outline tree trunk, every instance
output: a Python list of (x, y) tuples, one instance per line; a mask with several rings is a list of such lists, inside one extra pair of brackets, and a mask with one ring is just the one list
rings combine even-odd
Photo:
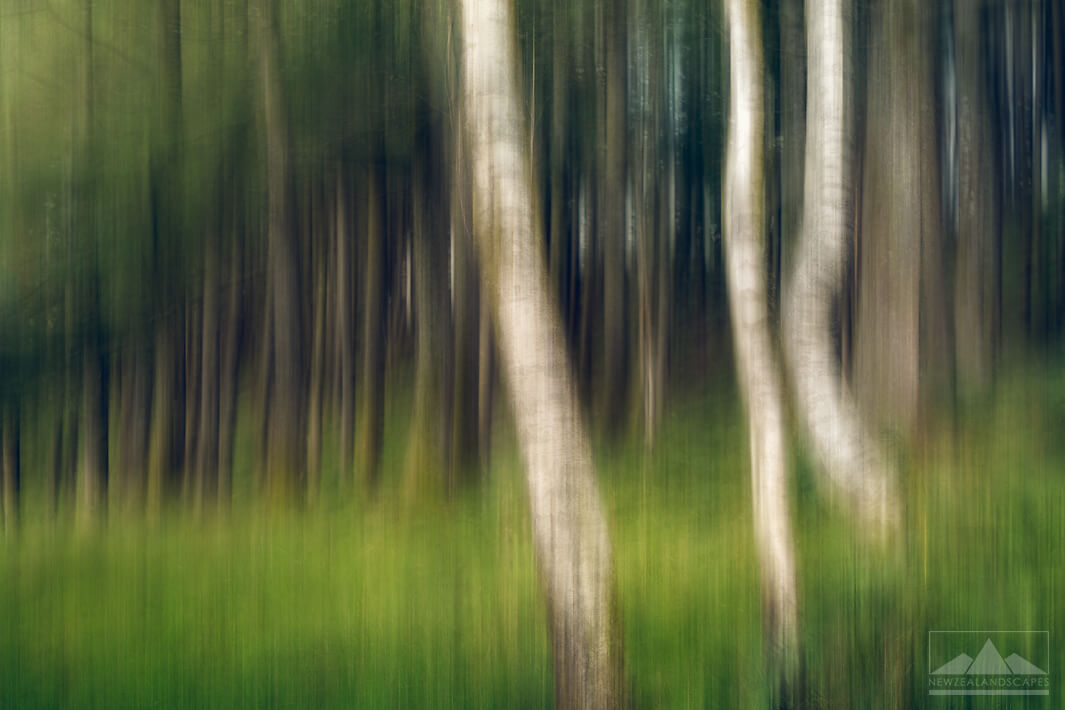
[(336, 318), (335, 326), (336, 344), (335, 364), (338, 387), (337, 398), (339, 440), (339, 480), (342, 487), (347, 486), (351, 481), (354, 446), (355, 409), (354, 300), (354, 286), (352, 248), (352, 238), (347, 217), (348, 193), (342, 172), (338, 170), (337, 182), (335, 240), (335, 285), (336, 301), (334, 313)]
[(18, 403), (12, 402), (0, 404), (0, 532), (9, 536), (15, 533), (19, 522), (21, 490), (21, 429)]
[(639, 102), (644, 108), (636, 125), (636, 138), (631, 174), (633, 211), (637, 248), (637, 311), (638, 373), (645, 449), (650, 451), (654, 446), (664, 405), (666, 382), (666, 362), (672, 299), (672, 279), (669, 242), (666, 231), (660, 228), (665, 205), (661, 197), (659, 163), (661, 159), (665, 117), (662, 75), (663, 67), (663, 49), (661, 20), (652, 3), (636, 3), (639, 32), (636, 42), (647, 47), (647, 61), (637, 69), (642, 73), (634, 82), (642, 90)]
[(583, 427), (566, 357), (561, 325), (550, 293), (542, 252), (542, 238), (516, 87), (517, 77), (515, 27), (507, 0), (462, 0), (463, 91), (474, 186), (474, 233), (499, 339), (504, 375), (515, 416), (531, 505), (535, 546), (547, 596), (554, 652), (556, 701), (559, 707), (612, 708), (625, 704), (621, 677), (621, 644), (608, 530), (599, 498), (590, 444)]
[(370, 168), (367, 199), (366, 254), (364, 270), (363, 357), (361, 379), (361, 402), (358, 422), (357, 453), (361, 475), (371, 493), (377, 487), (383, 428), (384, 359), (386, 263), (385, 258), (385, 225), (382, 166), (376, 165)]
[(727, 7), (730, 54), (729, 122), (725, 182), (724, 227), (727, 279), (734, 348), (741, 395), (747, 412), (755, 534), (762, 577), (763, 613), (773, 682), (782, 702), (788, 695), (797, 665), (798, 623), (793, 537), (787, 499), (786, 453), (781, 382), (770, 336), (766, 278), (763, 194), (764, 166), (761, 23), (754, 0), (729, 0)]
[(99, 267), (94, 195), (88, 184), (89, 171), (95, 162), (93, 153), (94, 131), (94, 79), (93, 2), (87, 2), (85, 10), (85, 33), (87, 52), (81, 71), (82, 111), (78, 121), (76, 139), (83, 148), (74, 154), (75, 173), (82, 186), (76, 188), (74, 230), (81, 237), (87, 270), (78, 280), (77, 290), (82, 301), (86, 326), (80, 342), (82, 352), (81, 375), (81, 424), (80, 457), (76, 479), (76, 517), (81, 528), (89, 528), (105, 510), (107, 498), (108, 452), (108, 406), (109, 390), (103, 345), (100, 302)]
[(176, 357), (182, 339), (175, 333), (183, 322), (180, 313), (170, 313), (168, 299), (176, 299), (177, 293), (171, 262), (179, 246), (183, 143), (181, 0), (162, 0), (157, 10), (157, 46), (159, 51), (158, 110), (156, 117), (156, 139), (160, 147), (151, 157), (151, 184), (154, 231), (153, 275), (158, 283), (154, 305), (158, 320), (155, 327), (152, 361), (153, 376), (149, 430), (146, 505), (149, 516), (158, 517), (172, 476), (177, 430), (183, 417), (178, 383), (179, 363)]
[[(480, 296), (477, 286), (477, 272), (470, 218), (471, 201), (469, 173), (462, 130), (453, 129), (453, 172), (451, 195), (451, 248), (453, 268), (454, 361), (453, 400), (451, 447), (451, 466), (453, 475), (460, 482), (469, 480), (481, 465), (478, 453), (486, 443), (479, 440), (479, 410), (478, 381), (480, 318)], [(461, 127), (463, 123), (460, 105), (454, 125)]]
[(995, 234), (998, 228), (998, 201), (994, 171), (991, 127), (986, 117), (990, 109), (985, 83), (986, 72), (981, 45), (980, 7), (967, 0), (954, 0), (954, 36), (957, 78), (957, 140), (958, 180), (956, 241), (957, 247), (954, 287), (954, 323), (956, 360), (959, 384), (963, 390), (981, 390), (989, 384), (994, 351), (993, 336), (997, 311), (995, 300), (996, 266)]
[(779, 12), (780, 36), (780, 67), (781, 187), (781, 208), (780, 293), (787, 293), (791, 259), (800, 235), (802, 207), (803, 169), (805, 129), (805, 104), (806, 100), (805, 51), (803, 28), (803, 4), (801, 0), (781, 0)]
[(627, 85), (625, 24), (627, 20), (625, 0), (614, 0), (603, 4), (605, 31), (605, 77), (604, 156), (599, 177), (601, 190), (596, 211), (602, 252), (603, 344), (603, 369), (599, 392), (601, 423), (609, 435), (616, 435), (624, 419), (627, 399), (627, 328), (625, 245), (626, 238), (627, 138), (626, 103)]
[(267, 447), (266, 476), (266, 496), (275, 504), (293, 500), (298, 495), (304, 464), (301, 447), (306, 400), (302, 375), (304, 363), (299, 255), (292, 224), (291, 205), (292, 198), (289, 181), (287, 122), (282, 94), (279, 35), (277, 10), (274, 0), (260, 0), (259, 55), (266, 149), (267, 195), (267, 277), (270, 282), (271, 336), (272, 365), (270, 372), (269, 442)]
[(81, 455), (78, 477), (77, 516), (79, 523), (83, 528), (94, 524), (106, 509), (108, 477), (108, 391), (107, 368), (100, 351), (100, 344), (92, 343), (85, 346), (82, 373), (82, 400)]
[(413, 177), (412, 283), (415, 327), (415, 372), (413, 409), (405, 466), (405, 493), (409, 500), (432, 488), (439, 492), (450, 488), (451, 478), (450, 438), (452, 345), (449, 341), (452, 334), (450, 303), (448, 288), (448, 255), (447, 221), (441, 178), (437, 172), (445, 161), (427, 127), (423, 129)]
[(869, 119), (865, 145), (860, 256), (858, 280), (859, 300), (855, 331), (854, 387), (864, 410), (875, 423), (907, 438), (916, 431), (922, 395), (922, 379), (933, 385), (942, 373), (947, 349), (945, 299), (943, 280), (938, 171), (933, 109), (930, 16), (921, 2), (913, 0), (893, 5), (875, 5), (872, 10), (867, 113)]
[(841, 493), (857, 518), (873, 523), (875, 528), (892, 525), (899, 513), (893, 473), (874, 440), (864, 431), (857, 408), (842, 385), (830, 331), (833, 300), (838, 294), (853, 201), (852, 130), (850, 121), (851, 61), (848, 39), (851, 27), (842, 0), (813, 0), (807, 4), (807, 122), (803, 222), (784, 320), (785, 352), (802, 422), (811, 439), (817, 462), (835, 492)]
[(201, 323), (200, 352), (201, 357), (200, 372), (199, 428), (196, 444), (194, 507), (201, 512), (206, 504), (212, 502), (217, 492), (220, 402), (219, 309), (219, 265), (217, 237), (207, 236), (211, 243), (205, 244), (203, 292)]
[(219, 415), (217, 477), (217, 498), (220, 508), (228, 505), (232, 490), (232, 471), (234, 440), (236, 424), (240, 350), (241, 286), (242, 266), (240, 244), (235, 228), (230, 236), (229, 276), (225, 286), (225, 308), (220, 325), (221, 335), (221, 360), (219, 366)]
[(124, 507), (130, 511), (143, 511), (146, 479), (148, 468), (148, 450), (151, 398), (150, 363), (146, 344), (138, 338), (128, 346), (122, 362), (121, 383), (119, 446), (120, 461), (117, 468), (122, 478), (121, 491)]

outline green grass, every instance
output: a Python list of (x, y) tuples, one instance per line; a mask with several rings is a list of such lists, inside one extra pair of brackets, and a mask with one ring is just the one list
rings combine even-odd
[[(87, 538), (28, 515), (18, 539), (0, 543), (0, 707), (129, 707), (541, 707), (552, 703), (549, 644), (534, 563), (524, 489), (511, 437), (503, 433), (489, 483), (448, 503), (400, 504), (388, 493), (373, 505), (265, 518), (238, 507), (225, 523), (175, 514), (154, 527), (119, 519)], [(907, 507), (900, 546), (880, 551), (860, 542), (844, 514), (822, 498), (807, 465), (797, 452), (792, 506), (798, 537), (805, 705), (811, 707), (1063, 707), (1065, 686), (1065, 372), (1058, 369), (1009, 378), (994, 399), (964, 404), (956, 433), (945, 428), (908, 456), (902, 473)], [(639, 707), (763, 707), (767, 704), (744, 429), (728, 388), (674, 403), (653, 458), (632, 444), (600, 455), (600, 479), (612, 529), (624, 627), (627, 682)], [(1049, 629), (1051, 636), (1050, 698), (928, 698), (927, 689), (929, 629)], [(402, 468), (402, 436), (389, 440), (385, 476)]]

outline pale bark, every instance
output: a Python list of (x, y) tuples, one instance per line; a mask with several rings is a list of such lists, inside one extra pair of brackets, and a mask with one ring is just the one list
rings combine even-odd
[(847, 41), (849, 27), (842, 0), (813, 0), (807, 4), (807, 127), (802, 232), (786, 305), (784, 321), (786, 356), (802, 422), (810, 437), (817, 462), (834, 492), (841, 494), (858, 518), (880, 529), (893, 525), (899, 513), (893, 472), (876, 443), (863, 428), (856, 405), (842, 384), (830, 332), (831, 307), (840, 287), (841, 272), (853, 207), (852, 142), (849, 102), (851, 59)]
[(542, 251), (542, 240), (524, 128), (518, 103), (515, 29), (511, 8), (507, 0), (465, 0), (461, 1), (464, 69), (463, 91), (474, 184), (474, 235), (479, 248), (486, 294), (491, 303), (502, 357), (503, 373), (514, 412), (531, 505), (535, 549), (546, 590), (553, 643), (557, 703), (560, 707), (617, 708), (623, 701), (620, 674), (621, 649), (614, 594), (614, 579), (608, 530), (599, 497), (589, 440), (584, 430), (568, 366), (559, 318), (549, 289)]
[(760, 22), (754, 0), (731, 0), (727, 3), (730, 51), (729, 121), (725, 181), (724, 225), (726, 272), (735, 355), (740, 390), (747, 414), (756, 543), (762, 578), (763, 613), (771, 666), (778, 692), (785, 693), (797, 661), (798, 624), (793, 535), (787, 498), (786, 453), (781, 382), (769, 330), (765, 258), (764, 207), (762, 196), (764, 173), (762, 61)]

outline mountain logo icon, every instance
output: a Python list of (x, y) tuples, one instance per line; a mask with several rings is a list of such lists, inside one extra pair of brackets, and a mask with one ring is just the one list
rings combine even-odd
[(934, 696), (1049, 696), (1051, 692), (1050, 645), (1049, 631), (1024, 631), (962, 630), (940, 631), (929, 630), (928, 643), (928, 694)]
[(957, 656), (933, 671), (931, 675), (1046, 675), (1046, 672), (1031, 662), (1015, 653), (1004, 659), (989, 637), (975, 659), (964, 653)]

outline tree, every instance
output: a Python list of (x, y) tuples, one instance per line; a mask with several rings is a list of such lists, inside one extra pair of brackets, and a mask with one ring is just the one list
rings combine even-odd
[(988, 119), (990, 109), (985, 86), (987, 73), (983, 51), (980, 46), (980, 7), (974, 3), (955, 0), (954, 7), (955, 66), (957, 74), (957, 216), (956, 239), (957, 249), (954, 286), (954, 326), (957, 373), (961, 388), (978, 390), (986, 386), (990, 380), (994, 351), (994, 337), (999, 312), (996, 295), (998, 261), (995, 235), (998, 230), (998, 207), (991, 128)]
[(18, 402), (0, 402), (0, 534), (12, 534), (17, 527), (20, 508), (21, 486), (21, 437), (20, 416)]
[(288, 125), (282, 94), (279, 32), (275, 0), (261, 0), (259, 10), (259, 55), (266, 155), (267, 209), (267, 277), (269, 281), (271, 323), (268, 420), (269, 442), (267, 448), (266, 477), (268, 494), (278, 500), (296, 495), (302, 467), (302, 424), (306, 399), (303, 380), (304, 342), (301, 325), (302, 297), (297, 246), (293, 232), (289, 167)]
[(101, 318), (95, 200), (91, 185), (90, 171), (96, 163), (92, 148), (94, 141), (94, 81), (93, 2), (86, 2), (84, 20), (87, 54), (80, 76), (80, 87), (83, 92), (83, 110), (77, 129), (81, 151), (75, 156), (77, 188), (74, 203), (76, 207), (75, 228), (85, 239), (87, 270), (80, 280), (81, 296), (87, 307), (87, 331), (81, 339), (82, 363), (80, 460), (77, 471), (77, 489), (76, 510), (79, 523), (84, 526), (92, 525), (107, 504), (109, 407), (108, 366), (104, 356)]
[(867, 111), (860, 212), (858, 298), (855, 331), (854, 387), (863, 411), (871, 422), (907, 438), (915, 431), (923, 397), (933, 390), (949, 354), (940, 219), (940, 190), (935, 130), (932, 57), (934, 53), (932, 13), (924, 2), (910, 1), (872, 6), (871, 35), (867, 81)]
[(807, 4), (807, 126), (802, 230), (783, 321), (786, 357), (803, 426), (809, 434), (817, 462), (834, 491), (841, 493), (858, 518), (871, 522), (878, 528), (890, 527), (899, 513), (892, 471), (874, 440), (865, 432), (856, 406), (841, 382), (840, 369), (830, 337), (830, 320), (833, 304), (839, 288), (847, 234), (854, 196), (850, 99), (852, 66), (849, 45), (849, 19), (842, 0), (813, 0)]
[(506, 0), (462, 0), (463, 98), (474, 188), (473, 223), (487, 297), (490, 301), (502, 360), (503, 374), (515, 418), (530, 500), (536, 553), (546, 591), (554, 653), (556, 701), (560, 707), (613, 708), (624, 703), (621, 682), (621, 636), (618, 624), (609, 536), (598, 493), (590, 444), (582, 422), (566, 357), (561, 325), (549, 290), (542, 249), (542, 229), (518, 99), (515, 36), (511, 7)]
[(754, 0), (729, 0), (727, 5), (730, 51), (729, 121), (725, 178), (724, 229), (728, 291), (735, 356), (741, 396), (746, 409), (751, 462), (751, 475), (756, 541), (762, 578), (763, 614), (771, 667), (783, 697), (797, 660), (798, 623), (793, 538), (787, 500), (786, 463), (786, 442), (780, 377), (770, 338), (766, 278), (763, 187), (764, 169), (761, 23)]

